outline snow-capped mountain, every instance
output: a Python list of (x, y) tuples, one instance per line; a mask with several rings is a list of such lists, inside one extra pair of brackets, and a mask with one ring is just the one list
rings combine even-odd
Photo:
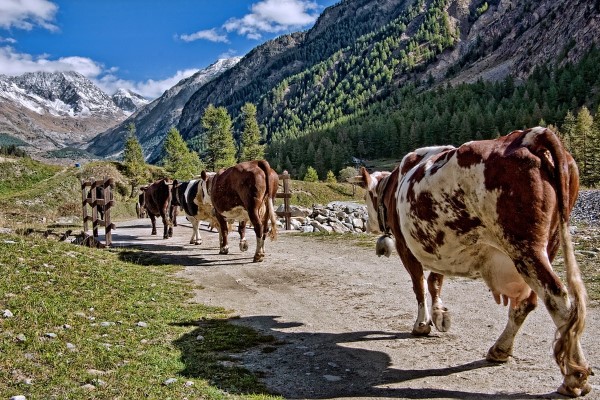
[(1, 92), (0, 96), (21, 102), (25, 106), (41, 114), (46, 113), (58, 116), (88, 116), (99, 113), (106, 114), (118, 114), (122, 112), (110, 97), (82, 75), (76, 72), (35, 72), (13, 77), (1, 75), (0, 80), (6, 81), (12, 89), (7, 92)]
[(0, 132), (10, 134), (32, 145), (31, 151), (50, 150), (67, 146), (77, 146), (87, 141), (97, 134), (119, 123), (134, 111), (133, 106), (143, 103), (139, 95), (127, 93), (132, 102), (118, 103), (84, 76), (76, 72), (34, 72), (16, 76), (0, 75)]
[(159, 155), (162, 149), (162, 143), (169, 129), (177, 126), (182, 110), (186, 103), (197, 90), (208, 82), (220, 75), (234, 66), (240, 61), (241, 56), (227, 59), (221, 59), (206, 68), (183, 80), (164, 92), (162, 96), (143, 107), (121, 123), (95, 137), (90, 143), (87, 150), (96, 154), (107, 157), (116, 157), (121, 154), (128, 131), (127, 127), (132, 123), (136, 126), (136, 132), (147, 160), (155, 160)]
[(127, 112), (132, 113), (144, 106), (147, 105), (150, 101), (138, 94), (130, 90), (121, 88), (115, 93), (111, 96), (114, 103), (121, 109)]

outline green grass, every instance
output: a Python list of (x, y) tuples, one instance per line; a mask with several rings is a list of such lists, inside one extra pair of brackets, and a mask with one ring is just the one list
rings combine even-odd
[[(290, 202), (293, 205), (298, 205), (311, 208), (313, 204), (320, 204), (325, 205), (332, 201), (351, 201), (364, 202), (365, 190), (357, 186), (354, 187), (354, 195), (352, 185), (347, 183), (334, 183), (312, 182), (307, 182), (296, 180), (290, 180), (290, 188), (292, 195)], [(281, 204), (283, 200), (279, 199), (276, 204)]]
[(81, 197), (81, 179), (113, 177), (116, 183), (115, 192), (116, 205), (111, 211), (111, 216), (114, 221), (135, 218), (135, 203), (138, 197), (131, 198), (129, 184), (124, 176), (120, 172), (118, 163), (110, 162), (91, 162), (80, 168), (71, 167), (62, 168), (41, 163), (30, 159), (17, 158), (12, 162), (0, 163), (0, 225), (7, 226), (30, 226), (38, 228), (43, 228), (42, 218), (46, 218), (48, 225), (62, 216), (74, 218), (76, 225), (82, 227), (81, 218), (82, 214)]
[[(273, 342), (273, 337), (260, 335), (253, 330), (227, 323), (231, 316), (226, 310), (194, 304), (188, 302), (192, 288), (184, 281), (173, 277), (175, 266), (134, 264), (122, 260), (118, 251), (97, 250), (46, 240), (0, 235), (0, 268), (2, 275), (0, 282), (0, 312), (9, 308), (15, 317), (0, 319), (0, 392), (6, 398), (21, 394), (30, 399), (44, 399), (185, 398), (225, 398), (233, 394), (251, 398), (267, 398), (267, 392), (255, 375), (229, 361), (230, 354)], [(177, 378), (176, 382), (168, 386), (163, 384), (168, 378)], [(83, 386), (92, 383), (97, 389), (88, 392)], [(137, 326), (140, 321), (146, 322), (146, 327)], [(48, 337), (48, 333), (56, 334), (55, 338)], [(187, 380), (194, 385), (185, 386)], [(25, 341), (18, 340), (24, 334)], [(102, 372), (96, 376), (94, 370)]]
[(24, 190), (28, 190), (43, 181), (55, 175), (61, 168), (41, 163), (37, 161), (27, 158), (9, 158), (10, 161), (0, 162), (0, 198), (6, 197)]

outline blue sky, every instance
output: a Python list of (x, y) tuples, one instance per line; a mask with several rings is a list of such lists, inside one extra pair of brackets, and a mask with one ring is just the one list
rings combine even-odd
[(180, 80), (209, 65), (220, 58), (244, 55), (259, 44), (282, 34), (309, 29), (325, 7), (335, 4), (338, 0), (0, 0), (0, 74), (15, 75), (35, 71), (59, 71), (72, 70), (82, 73), (109, 94), (121, 87), (130, 89), (151, 99), (156, 98)]

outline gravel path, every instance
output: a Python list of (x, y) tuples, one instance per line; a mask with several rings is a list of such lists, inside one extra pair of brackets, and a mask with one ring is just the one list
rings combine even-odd
[[(254, 349), (235, 356), (236, 364), (257, 372), (272, 391), (288, 398), (320, 399), (325, 398), (490, 399), (520, 399), (563, 398), (554, 392), (563, 380), (551, 354), (554, 327), (546, 310), (542, 305), (530, 315), (516, 341), (513, 361), (500, 365), (487, 363), (484, 356), (504, 327), (508, 309), (496, 304), (482, 281), (462, 279), (446, 279), (443, 300), (452, 313), (452, 328), (446, 333), (433, 332), (428, 338), (417, 338), (410, 335), (417, 308), (409, 277), (395, 254), (390, 258), (376, 258), (373, 246), (366, 247), (339, 240), (322, 239), (281, 232), (277, 241), (267, 241), (265, 262), (252, 263), (255, 241), (252, 230), (248, 236), (250, 251), (241, 254), (237, 246), (237, 232), (230, 235), (230, 255), (218, 255), (218, 235), (202, 227), (203, 245), (189, 245), (190, 224), (182, 218), (174, 237), (168, 240), (151, 237), (149, 219), (119, 223), (112, 237), (116, 246), (139, 246), (160, 256), (166, 261), (185, 266), (179, 275), (189, 279), (202, 288), (196, 290), (194, 300), (200, 303), (226, 307), (240, 317), (233, 322), (255, 328), (278, 339), (278, 345)], [(597, 308), (590, 308), (582, 346), (594, 371), (600, 371), (600, 349), (597, 333), (600, 326), (600, 315)], [(594, 389), (586, 398), (600, 399), (600, 380), (597, 376), (590, 379)]]

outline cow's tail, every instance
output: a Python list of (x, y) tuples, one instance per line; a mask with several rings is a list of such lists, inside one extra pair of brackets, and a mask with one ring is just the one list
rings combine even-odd
[(586, 377), (589, 372), (581, 364), (577, 358), (579, 342), (585, 326), (587, 294), (575, 256), (571, 236), (569, 230), (569, 218), (571, 209), (578, 191), (578, 173), (576, 165), (569, 156), (556, 134), (546, 129), (543, 134), (545, 141), (545, 148), (550, 152), (552, 159), (559, 214), (559, 231), (561, 246), (564, 258), (567, 284), (572, 302), (569, 318), (565, 324), (557, 329), (556, 338), (554, 345), (554, 356), (564, 376), (569, 371), (581, 371)]
[(269, 232), (269, 236), (272, 240), (276, 240), (277, 236), (277, 219), (275, 214), (274, 203), (274, 198), (271, 194), (271, 190), (276, 190), (276, 188), (272, 188), (270, 180), (271, 178), (271, 172), (272, 170), (269, 164), (266, 160), (260, 160), (257, 165), (262, 169), (265, 174), (266, 190), (266, 199), (265, 197), (267, 211), (269, 219), (270, 227)]

